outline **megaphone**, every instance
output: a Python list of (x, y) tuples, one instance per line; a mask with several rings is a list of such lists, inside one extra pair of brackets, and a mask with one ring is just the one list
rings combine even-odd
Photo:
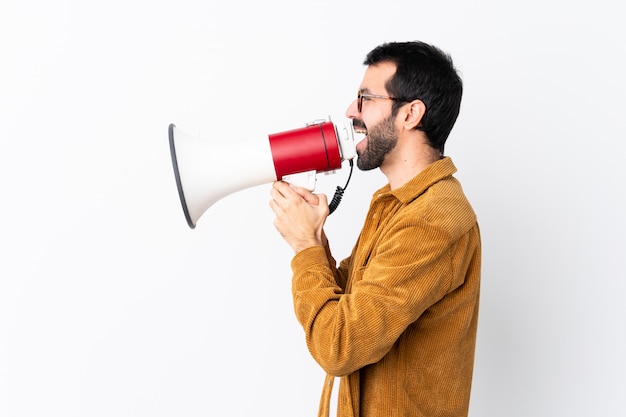
[(324, 120), (317, 120), (309, 123), (304, 127), (268, 135), (268, 140), (252, 140), (237, 143), (211, 140), (203, 140), (184, 133), (173, 124), (169, 125), (169, 140), (171, 157), (179, 196), (188, 225), (193, 229), (201, 216), (215, 203), (222, 198), (237, 191), (278, 180), (282, 180), (313, 191), (315, 187), (317, 173), (329, 173), (340, 169), (343, 161), (349, 160), (351, 165), (356, 153), (352, 123), (342, 124)]

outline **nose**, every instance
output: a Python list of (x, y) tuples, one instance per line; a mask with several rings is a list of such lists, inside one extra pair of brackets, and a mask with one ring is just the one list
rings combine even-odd
[(346, 110), (346, 117), (351, 119), (358, 118), (359, 114), (360, 114), (358, 110), (357, 101), (359, 99), (354, 99)]

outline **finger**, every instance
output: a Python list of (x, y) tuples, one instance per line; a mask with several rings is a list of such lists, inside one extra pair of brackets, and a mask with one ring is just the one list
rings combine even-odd
[(296, 186), (290, 186), (291, 190), (292, 190), (309, 204), (315, 205), (319, 204), (319, 199), (318, 195), (305, 188)]
[(275, 181), (273, 184), (273, 190), (275, 190), (281, 194), (282, 195), (286, 197), (291, 194), (293, 194), (293, 190), (291, 188), (289, 184), (283, 181)]
[(320, 202), (320, 196), (312, 193), (307, 191), (307, 192), (303, 194), (300, 194), (303, 199), (308, 203), (312, 205), (316, 205), (317, 206)]
[(315, 195), (318, 199), (318, 204), (325, 205), (327, 206), (328, 204), (328, 197), (324, 194), (315, 194)]
[(275, 188), (272, 188), (270, 191), (270, 195), (274, 201), (275, 200), (276, 200), (284, 198), (284, 197), (280, 192), (280, 191)]
[(278, 214), (280, 210), (280, 207), (277, 202), (273, 199), (272, 198), (269, 202), (269, 205), (272, 210), (275, 214)]
[(289, 198), (294, 198), (295, 194), (290, 188), (288, 184), (279, 182), (275, 182), (271, 190), (270, 189), (270, 194), (274, 200), (276, 200), (280, 204), (284, 205)]

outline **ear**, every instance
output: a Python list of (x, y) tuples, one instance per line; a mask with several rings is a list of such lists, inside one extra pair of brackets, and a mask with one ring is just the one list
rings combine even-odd
[(411, 102), (410, 101), (409, 106), (405, 106), (404, 111), (405, 109), (404, 125), (405, 129), (409, 130), (413, 130), (420, 125), (426, 110), (425, 104), (420, 100), (415, 100)]

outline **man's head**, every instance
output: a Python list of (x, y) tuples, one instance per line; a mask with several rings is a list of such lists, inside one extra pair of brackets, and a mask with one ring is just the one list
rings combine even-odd
[[(462, 94), (462, 82), (454, 67), (451, 57), (434, 46), (425, 43), (424, 42), (385, 43), (375, 48), (367, 55), (364, 64), (368, 66), (356, 105), (348, 108), (348, 116), (354, 119), (355, 129), (361, 130), (367, 127), (369, 138), (367, 148), (360, 148), (359, 159), (366, 157), (367, 169), (375, 168), (376, 159), (380, 165), (384, 156), (380, 154), (386, 148), (394, 148), (389, 133), (389, 128), (393, 133), (394, 119), (400, 110), (416, 109), (418, 118), (414, 128), (423, 132), (430, 146), (443, 154), (445, 143), (459, 114)], [(373, 136), (374, 128), (386, 130), (384, 146), (376, 150), (378, 154), (373, 157), (374, 149), (368, 149), (377, 138)]]

